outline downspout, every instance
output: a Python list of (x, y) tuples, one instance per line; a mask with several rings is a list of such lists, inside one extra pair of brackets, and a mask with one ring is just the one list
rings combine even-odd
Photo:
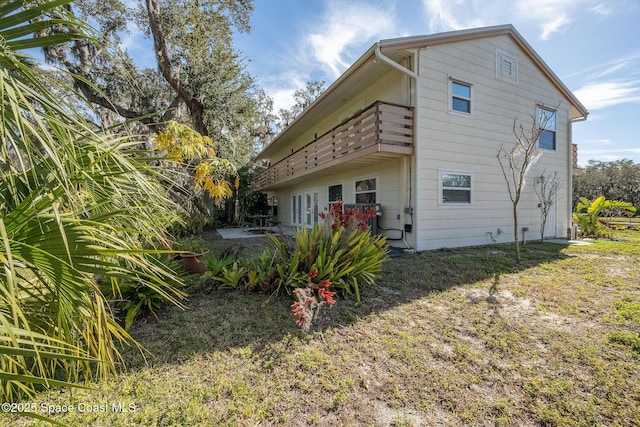
[[(377, 58), (400, 71), (406, 74), (415, 79), (417, 85), (417, 77), (418, 77), (417, 73), (401, 65), (387, 57), (382, 54), (381, 49), (379, 42), (377, 42), (375, 50), (375, 54)], [(418, 53), (419, 55), (419, 50)]]
[[(417, 158), (417, 149), (419, 137), (419, 128), (416, 124), (418, 114), (419, 92), (419, 88), (418, 75), (417, 71), (419, 66), (419, 57), (421, 49), (418, 49), (413, 62), (415, 72), (394, 61), (382, 54), (379, 41), (375, 48), (375, 55), (378, 59), (403, 73), (413, 79), (414, 83), (414, 89), (415, 97), (414, 105), (415, 109), (414, 118), (414, 154), (412, 158)], [(413, 187), (411, 184), (414, 180), (411, 175), (415, 169), (416, 177), (415, 183), (419, 182), (417, 178), (418, 172), (418, 167), (412, 167), (413, 159), (409, 159), (409, 169), (405, 172), (408, 174), (409, 186), (408, 185), (409, 197), (405, 201), (405, 208), (409, 208), (410, 216), (411, 230), (413, 234), (413, 248), (417, 247), (418, 241), (418, 227), (415, 226), (415, 220), (414, 215), (419, 216), (417, 207), (418, 203), (417, 193), (416, 197), (412, 197)], [(410, 247), (411, 245), (407, 244), (406, 239), (406, 231), (403, 231), (403, 238), (405, 244)], [(415, 199), (416, 209), (411, 204), (411, 199)], [(411, 92), (409, 96), (414, 96)]]
[(567, 234), (567, 238), (571, 239), (573, 227), (572, 225), (573, 217), (572, 219), (573, 186), (573, 165), (572, 167), (573, 153), (572, 145), (573, 143), (572, 129), (574, 123), (585, 121), (587, 120), (587, 115), (574, 119), (570, 119), (568, 127), (569, 145), (569, 150), (570, 154), (568, 157), (568, 174), (569, 196), (567, 203), (568, 216), (569, 220)]

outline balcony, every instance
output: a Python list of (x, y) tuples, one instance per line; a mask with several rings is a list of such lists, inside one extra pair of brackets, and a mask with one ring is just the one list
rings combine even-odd
[(412, 155), (414, 151), (414, 113), (413, 108), (378, 101), (360, 113), (335, 127), (273, 165), (258, 175), (256, 183), (259, 190), (267, 190), (294, 183), (312, 174), (317, 175), (334, 173), (341, 169), (352, 168), (370, 164), (392, 157)]

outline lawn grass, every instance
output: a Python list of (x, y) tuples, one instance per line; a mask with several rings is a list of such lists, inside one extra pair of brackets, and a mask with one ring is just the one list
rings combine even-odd
[[(342, 299), (332, 308), (324, 311), (310, 334), (301, 333), (289, 316), (290, 299), (280, 296), (263, 305), (265, 295), (214, 290), (203, 287), (193, 289), (185, 311), (168, 306), (158, 317), (138, 320), (131, 334), (154, 355), (145, 359), (133, 348), (124, 351), (129, 370), (90, 391), (50, 391), (32, 401), (81, 408), (103, 405), (107, 411), (57, 414), (56, 419), (74, 426), (311, 425), (429, 426), (434, 425), (559, 425), (640, 425), (640, 242), (640, 232), (616, 232), (621, 241), (599, 242), (588, 246), (530, 243), (523, 246), (523, 265), (515, 265), (510, 244), (424, 252), (388, 260), (376, 288), (363, 290), (361, 306)], [(240, 256), (254, 257), (266, 243), (257, 239), (230, 242), (245, 247)], [(0, 425), (30, 425), (33, 421), (6, 415)], [(207, 243), (213, 252), (223, 249), (229, 242), (209, 237)], [(113, 403), (129, 409), (133, 412), (113, 411)]]

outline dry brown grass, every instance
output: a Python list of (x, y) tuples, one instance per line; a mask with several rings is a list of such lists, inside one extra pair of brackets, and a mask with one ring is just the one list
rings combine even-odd
[[(151, 318), (134, 326), (133, 335), (155, 355), (147, 365), (136, 351), (127, 352), (131, 371), (91, 392), (50, 392), (39, 399), (52, 403), (121, 402), (135, 404), (135, 413), (68, 414), (57, 418), (73, 425), (123, 426), (134, 425), (182, 426), (193, 425), (371, 425), (378, 426), (611, 425), (630, 426), (640, 424), (640, 353), (611, 335), (640, 333), (640, 245), (636, 239), (624, 243), (605, 243), (579, 248), (547, 243), (525, 245), (523, 266), (514, 265), (510, 247), (498, 246), (435, 251), (405, 256), (389, 261), (376, 289), (363, 291), (363, 305), (342, 299), (322, 317), (311, 334), (304, 335), (288, 316), (289, 298), (275, 298), (263, 307), (264, 295), (233, 292), (193, 290), (187, 311), (168, 308), (157, 321)], [(245, 247), (249, 255), (258, 240), (234, 242)], [(212, 250), (224, 246), (227, 242), (210, 239)], [(18, 418), (5, 418), (2, 425), (14, 425)], [(628, 238), (637, 239), (638, 234), (626, 234)]]

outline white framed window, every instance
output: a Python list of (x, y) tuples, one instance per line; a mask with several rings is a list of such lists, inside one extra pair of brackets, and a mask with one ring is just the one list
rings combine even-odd
[(551, 109), (540, 106), (538, 106), (536, 117), (538, 127), (542, 131), (539, 137), (538, 144), (539, 148), (556, 151), (556, 111)]
[(500, 50), (496, 49), (496, 77), (502, 80), (507, 81), (514, 84), (518, 84), (518, 60), (516, 56)]
[(377, 203), (377, 178), (368, 178), (364, 179), (355, 181), (355, 203)]
[(343, 185), (341, 184), (334, 184), (336, 185), (332, 185), (328, 186), (328, 203), (329, 207), (338, 202), (343, 201)]
[(473, 84), (450, 77), (449, 84), (449, 112), (460, 113), (467, 115), (473, 115), (473, 105), (472, 101), (473, 93)]
[(443, 170), (438, 170), (439, 186), (439, 204), (449, 206), (472, 206), (474, 201), (474, 174), (470, 172)]

